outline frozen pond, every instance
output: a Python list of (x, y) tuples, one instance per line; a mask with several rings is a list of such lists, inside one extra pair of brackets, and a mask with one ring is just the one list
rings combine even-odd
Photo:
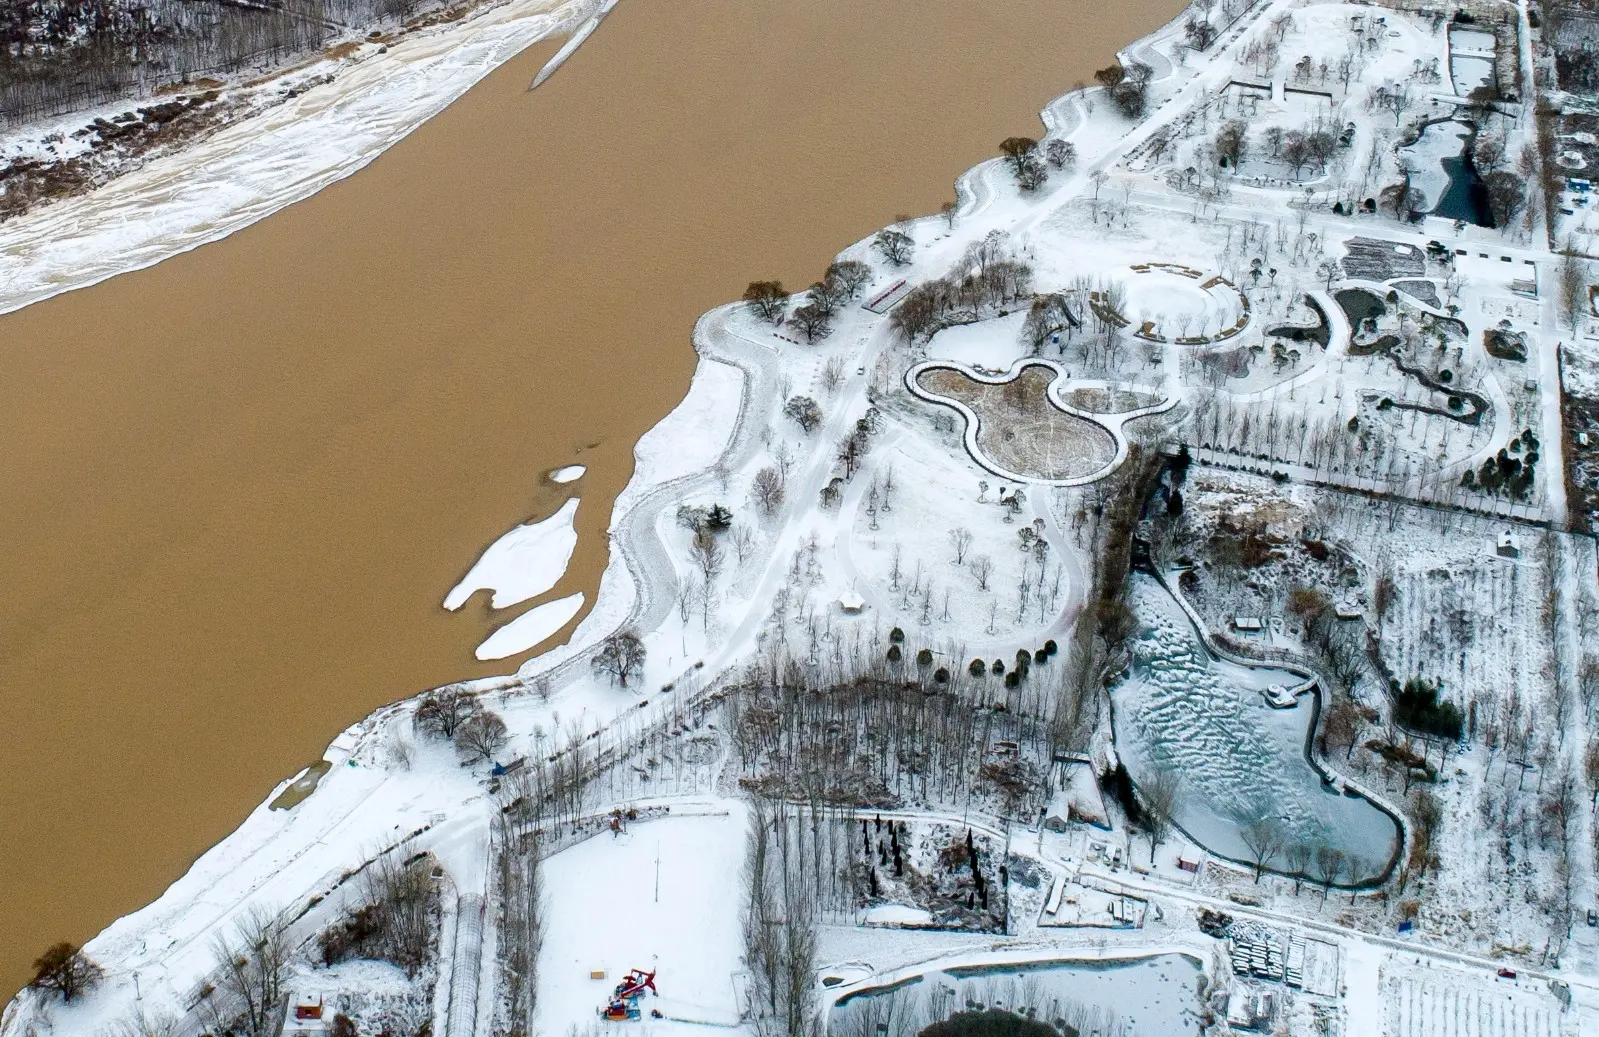
[(1496, 42), (1493, 33), (1480, 30), (1474, 30), (1452, 27), (1449, 32), (1449, 46), (1452, 51), (1470, 51), (1490, 54), (1495, 50)]
[(1211, 656), (1181, 608), (1152, 576), (1136, 572), (1130, 579), (1130, 603), (1140, 623), (1131, 675), (1113, 689), (1115, 743), (1135, 784), (1148, 781), (1159, 768), (1181, 776), (1174, 812), (1176, 823), (1188, 836), (1214, 854), (1245, 863), (1253, 859), (1244, 834), (1251, 826), (1267, 825), (1281, 846), (1267, 861), (1275, 871), (1300, 871), (1319, 879), (1314, 851), (1326, 846), (1341, 853), (1340, 884), (1365, 884), (1385, 876), (1397, 853), (1400, 836), (1397, 821), (1369, 801), (1331, 789), (1307, 760), (1306, 745), (1316, 714), (1315, 694), (1305, 693), (1293, 709), (1272, 709), (1261, 692), (1275, 684), (1291, 688), (1304, 683), (1304, 677), (1284, 669), (1240, 665)]
[(1197, 986), (1201, 972), (1197, 960), (1173, 953), (1140, 958), (1101, 961), (1061, 960), (948, 968), (919, 975), (878, 992), (846, 995), (832, 1011), (828, 1029), (832, 1037), (878, 1036), (909, 1037), (933, 1022), (958, 1012), (997, 1008), (1021, 1012), (1048, 1024), (1060, 1019), (1088, 1034), (1097, 1031), (1131, 1037), (1179, 1037), (1199, 1034)]
[(1431, 211), (1439, 206), (1450, 187), (1451, 175), (1447, 165), (1448, 160), (1461, 156), (1471, 131), (1468, 124), (1455, 120), (1430, 123), (1425, 126), (1419, 139), (1413, 144), (1400, 150), (1400, 155), (1410, 161), (1414, 172), (1411, 183), (1425, 195), (1424, 210)]
[(1494, 63), (1492, 58), (1456, 53), (1450, 53), (1449, 64), (1452, 85), (1456, 93), (1463, 97), (1476, 87), (1494, 83)]

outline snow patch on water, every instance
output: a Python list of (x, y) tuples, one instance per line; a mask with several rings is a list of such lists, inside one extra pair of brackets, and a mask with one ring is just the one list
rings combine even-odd
[(496, 660), (523, 653), (535, 647), (568, 623), (584, 605), (585, 597), (581, 591), (563, 598), (537, 606), (496, 630), (476, 650), (476, 657), (483, 661)]
[(559, 484), (565, 484), (573, 482), (583, 477), (586, 473), (586, 466), (580, 465), (570, 465), (555, 470), (549, 473), (548, 477), (550, 481)]
[(577, 538), (573, 523), (579, 499), (570, 497), (556, 514), (540, 521), (518, 526), (492, 544), (444, 600), (445, 609), (455, 611), (481, 589), (493, 590), (492, 608), (504, 608), (528, 600), (551, 589), (564, 573), (575, 548)]

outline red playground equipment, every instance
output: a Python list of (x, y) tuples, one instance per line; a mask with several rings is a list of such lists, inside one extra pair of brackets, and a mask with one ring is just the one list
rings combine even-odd
[[(655, 972), (647, 972), (636, 968), (629, 971), (615, 989), (612, 996), (599, 1014), (607, 1021), (628, 1021), (642, 1019), (642, 1012), (638, 1002), (645, 993), (659, 996), (654, 980)], [(652, 1010), (651, 1017), (660, 1018), (662, 1014), (657, 1010)]]
[(650, 994), (659, 994), (654, 982), (655, 972), (648, 973), (636, 968), (629, 971), (615, 989), (615, 996), (620, 999), (638, 998), (647, 990)]

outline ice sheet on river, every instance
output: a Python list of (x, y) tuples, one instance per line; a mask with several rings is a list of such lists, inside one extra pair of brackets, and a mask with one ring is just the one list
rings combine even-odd
[[(1399, 835), (1396, 821), (1365, 799), (1346, 796), (1327, 787), (1305, 757), (1306, 738), (1314, 713), (1311, 696), (1302, 696), (1297, 709), (1273, 710), (1260, 692), (1274, 683), (1294, 687), (1304, 680), (1288, 670), (1246, 666), (1212, 658), (1179, 606), (1152, 577), (1135, 573), (1130, 584), (1130, 603), (1142, 627), (1133, 644), (1133, 673), (1113, 690), (1116, 745), (1135, 783), (1148, 782), (1158, 766), (1174, 771), (1180, 780), (1174, 820), (1193, 839), (1217, 855), (1241, 861), (1251, 860), (1242, 830), (1259, 818), (1277, 827), (1285, 847), (1272, 857), (1275, 867), (1288, 871), (1289, 848), (1331, 846), (1342, 852), (1346, 861), (1359, 860), (1358, 879), (1371, 880), (1384, 872), (1395, 852)], [(1308, 873), (1316, 874), (1313, 858)]]

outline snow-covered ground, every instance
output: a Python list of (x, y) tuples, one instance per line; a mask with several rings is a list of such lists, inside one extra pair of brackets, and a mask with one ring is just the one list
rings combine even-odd
[[(623, 835), (601, 834), (553, 857), (545, 871), (548, 894), (547, 933), (539, 963), (538, 1024), (545, 1033), (587, 1032), (616, 984), (630, 968), (656, 973), (657, 996), (646, 996), (641, 1003), (646, 1019), (630, 1026), (651, 1034), (702, 1033), (705, 1026), (736, 1027), (740, 1013), (733, 982), (742, 967), (739, 904), (733, 879), (742, 865), (746, 820), (738, 800), (702, 804), (684, 802), (663, 819), (635, 823)], [(600, 1024), (608, 1030), (630, 1024)]]

